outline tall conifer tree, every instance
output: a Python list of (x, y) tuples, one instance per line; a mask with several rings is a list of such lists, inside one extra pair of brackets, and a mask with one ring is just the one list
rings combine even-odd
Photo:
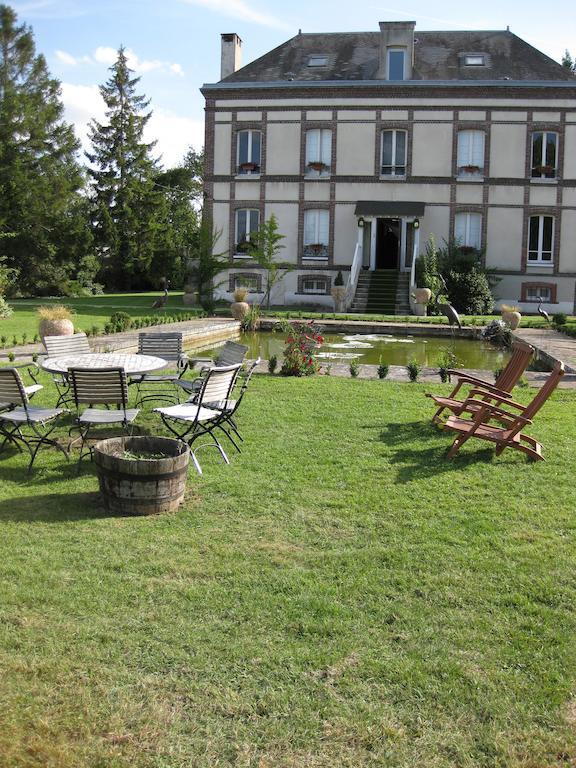
[(144, 143), (143, 133), (152, 113), (146, 111), (150, 101), (135, 92), (140, 78), (132, 76), (124, 50), (120, 47), (117, 60), (110, 70), (112, 74), (107, 83), (99, 88), (107, 107), (107, 123), (91, 122), (90, 137), (93, 149), (86, 153), (91, 166), (94, 236), (102, 267), (102, 273), (107, 286), (122, 289), (136, 288), (147, 284), (158, 226), (157, 215), (158, 190), (154, 187), (154, 178), (157, 172), (156, 163), (151, 154), (155, 143)]
[(5, 256), (8, 265), (19, 270), (17, 286), (24, 293), (43, 293), (57, 291), (68, 279), (77, 277), (77, 259), (85, 257), (91, 243), (89, 233), (79, 213), (78, 192), (84, 182), (76, 156), (78, 145), (72, 127), (64, 122), (59, 82), (50, 76), (44, 57), (36, 54), (32, 31), (25, 25), (18, 25), (16, 13), (7, 5), (0, 5), (0, 234), (10, 232), (11, 236), (0, 239), (0, 256)]

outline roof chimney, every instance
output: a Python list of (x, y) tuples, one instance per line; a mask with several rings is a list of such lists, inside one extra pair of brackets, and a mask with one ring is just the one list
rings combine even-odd
[(221, 80), (238, 70), (241, 66), (241, 51), (242, 41), (236, 33), (226, 33), (221, 35)]
[[(380, 44), (379, 67), (376, 77), (380, 79), (408, 80), (412, 79), (412, 71), (414, 59), (414, 37), (415, 21), (379, 22), (380, 30)], [(398, 67), (403, 70), (402, 77), (398, 76)], [(391, 51), (394, 58), (390, 56)], [(403, 69), (401, 65), (403, 60)]]

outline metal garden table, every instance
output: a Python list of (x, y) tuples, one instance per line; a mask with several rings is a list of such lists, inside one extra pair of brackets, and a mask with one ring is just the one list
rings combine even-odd
[(168, 367), (168, 362), (162, 358), (147, 355), (116, 353), (91, 353), (87, 354), (65, 355), (60, 357), (46, 358), (42, 363), (42, 368), (50, 373), (66, 375), (70, 367), (91, 368), (95, 370), (114, 367), (123, 367), (127, 376), (149, 373)]

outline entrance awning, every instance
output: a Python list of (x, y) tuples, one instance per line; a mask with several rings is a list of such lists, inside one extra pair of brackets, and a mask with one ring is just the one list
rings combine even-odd
[(392, 218), (405, 217), (420, 217), (424, 215), (425, 203), (421, 202), (404, 201), (358, 201), (356, 205), (355, 212), (355, 216), (366, 216)]

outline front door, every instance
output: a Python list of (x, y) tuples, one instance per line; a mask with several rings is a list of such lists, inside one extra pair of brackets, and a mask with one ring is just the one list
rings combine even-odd
[(377, 218), (375, 269), (399, 269), (400, 243), (400, 232), (401, 234), (400, 221), (397, 219), (391, 219)]

